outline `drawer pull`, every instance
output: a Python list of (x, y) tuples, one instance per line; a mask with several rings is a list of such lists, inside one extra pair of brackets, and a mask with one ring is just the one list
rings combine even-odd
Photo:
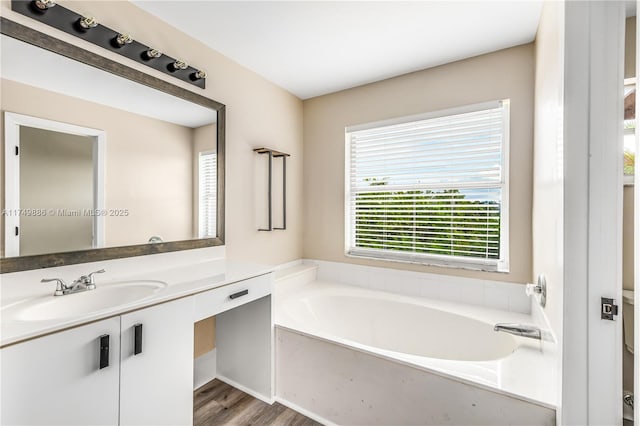
[(109, 366), (109, 335), (102, 335), (99, 339), (99, 351), (100, 355), (99, 360), (99, 369), (105, 368)]
[(246, 289), (232, 294), (228, 297), (232, 300), (246, 295), (250, 292), (248, 291), (250, 290)]
[(134, 327), (134, 356), (139, 354), (142, 353), (142, 337), (143, 325), (141, 324), (135, 324)]

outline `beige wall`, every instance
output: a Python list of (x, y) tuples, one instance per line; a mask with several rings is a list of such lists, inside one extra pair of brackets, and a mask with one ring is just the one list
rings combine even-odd
[(635, 76), (635, 72), (636, 44), (636, 17), (630, 17), (626, 19), (625, 28), (625, 63), (624, 68), (625, 78), (631, 78)]
[(105, 208), (110, 209), (128, 209), (129, 216), (105, 216), (105, 246), (110, 247), (146, 243), (152, 235), (161, 235), (165, 241), (191, 239), (192, 235), (193, 199), (192, 161), (193, 129), (127, 112), (15, 82), (1, 79), (2, 95), (0, 109), (13, 112), (105, 131), (106, 139)]
[(529, 279), (534, 280), (538, 274), (543, 274), (547, 277), (548, 291), (547, 303), (545, 311), (556, 336), (561, 338), (562, 329), (564, 272), (563, 265), (564, 250), (563, 203), (563, 151), (564, 59), (564, 6), (559, 2), (545, 2), (537, 34), (536, 43), (535, 115), (534, 144), (533, 219), (533, 273)]
[[(527, 44), (371, 84), (304, 101), (305, 179), (304, 184), (305, 204), (304, 257), (324, 260), (364, 264), (445, 274), (510, 281), (525, 283), (531, 278), (531, 211), (534, 45)], [(344, 175), (345, 127), (380, 120), (427, 112), (503, 98), (511, 98), (510, 207), (510, 273), (491, 273), (351, 258), (344, 255)]]
[[(207, 88), (203, 90), (88, 43), (12, 12), (8, 1), (2, 1), (0, 12), (3, 16), (120, 62), (227, 105), (226, 135), (226, 250), (228, 258), (275, 264), (294, 260), (302, 256), (302, 163), (303, 159), (302, 140), (302, 102), (294, 96), (208, 47), (126, 1), (59, 1), (61, 5), (97, 18), (104, 25), (133, 33), (135, 38), (173, 56), (178, 56), (192, 64), (208, 71)], [(288, 166), (288, 230), (261, 234), (254, 225), (253, 162), (255, 155), (251, 148), (264, 145), (292, 154)]]
[[(20, 135), (20, 209), (58, 209), (75, 210), (92, 209), (94, 196), (93, 179), (93, 138), (21, 126)], [(93, 218), (89, 216), (68, 216), (58, 214), (42, 216), (21, 216), (20, 221), (20, 256), (46, 253), (90, 249), (93, 243)]]
[(215, 316), (196, 322), (194, 325), (194, 359), (214, 349), (215, 347)]
[(634, 290), (634, 203), (634, 186), (625, 186), (623, 192), (623, 263), (623, 288), (625, 289)]

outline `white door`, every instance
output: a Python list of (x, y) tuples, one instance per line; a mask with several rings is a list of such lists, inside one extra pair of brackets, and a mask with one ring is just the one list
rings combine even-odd
[[(0, 423), (4, 425), (118, 425), (118, 415), (120, 318), (116, 317), (66, 331), (53, 334), (0, 349), (1, 395)], [(109, 336), (108, 357), (105, 350), (101, 350), (102, 336)], [(100, 369), (101, 359), (108, 359), (108, 365)]]
[[(640, 127), (636, 124), (635, 131), (635, 165), (634, 188), (634, 290), (634, 341), (636, 346), (640, 341), (640, 160), (638, 156), (640, 155)], [(640, 396), (640, 350), (634, 350), (634, 397)], [(640, 27), (636, 25), (636, 94), (640, 79)], [(640, 409), (634, 409), (634, 424), (640, 424)], [(640, 0), (636, 1), (636, 18), (637, 13), (640, 9)], [(636, 123), (638, 122), (640, 113), (636, 112)]]
[[(25, 159), (23, 153), (27, 152), (21, 144), (21, 139), (27, 129), (33, 135), (33, 130), (53, 132), (41, 136), (36, 146), (43, 146), (43, 141), (51, 146), (64, 146), (68, 138), (52, 136), (62, 134), (71, 137), (84, 136), (93, 146), (93, 200), (90, 204), (90, 208), (103, 211), (105, 204), (104, 182), (105, 176), (106, 138), (105, 131), (4, 111), (5, 158), (5, 255), (9, 257), (30, 254), (41, 254), (42, 245), (51, 248), (46, 252), (68, 251), (91, 247), (96, 248), (105, 247), (105, 218), (102, 214), (94, 216), (93, 224), (87, 231), (87, 237), (83, 239), (79, 235), (64, 243), (69, 246), (60, 246), (60, 235), (64, 235), (66, 221), (60, 222), (60, 201), (65, 205), (71, 200), (67, 210), (73, 210), (77, 205), (79, 197), (76, 193), (65, 194), (56, 190), (55, 184), (58, 178), (47, 182), (44, 186), (36, 184), (43, 181), (38, 170), (38, 162), (30, 161), (31, 165), (24, 169)], [(77, 181), (78, 173), (65, 171), (69, 166), (65, 156), (60, 154), (57, 161), (50, 158), (65, 178)], [(46, 233), (39, 235), (36, 230), (43, 227), (53, 234), (48, 238)], [(92, 195), (85, 190), (76, 188), (78, 194)], [(25, 177), (25, 172), (30, 185), (25, 186), (21, 179)], [(25, 209), (36, 210), (31, 214), (24, 213)], [(42, 205), (45, 193), (50, 198)], [(24, 238), (32, 243), (24, 247)], [(23, 197), (30, 194), (31, 203)], [(24, 220), (29, 223), (25, 227)], [(63, 163), (59, 158), (65, 158)]]
[(121, 342), (120, 425), (191, 425), (193, 414), (193, 298), (185, 298), (179, 300), (137, 311), (121, 316)]
[(622, 272), (622, 166), (624, 30), (625, 2), (585, 2), (565, 2), (565, 89), (564, 134), (565, 264), (562, 362), (562, 393), (559, 423), (587, 425), (622, 425), (622, 320), (620, 314), (612, 321), (601, 319), (601, 297), (613, 298), (621, 307)]
[(623, 2), (592, 4), (591, 34), (591, 89), (589, 188), (589, 261), (588, 265), (589, 297), (589, 425), (607, 425), (622, 424), (622, 315), (617, 315), (614, 321), (602, 320), (602, 297), (615, 299), (621, 314), (622, 304), (622, 274), (623, 132), (624, 103), (623, 98), (624, 76), (624, 43), (625, 9)]

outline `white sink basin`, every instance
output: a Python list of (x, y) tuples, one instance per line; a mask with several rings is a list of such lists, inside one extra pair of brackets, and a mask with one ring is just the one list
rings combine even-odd
[(116, 283), (102, 286), (98, 285), (96, 289), (63, 296), (46, 296), (22, 301), (2, 308), (1, 314), (3, 321), (45, 321), (95, 313), (142, 300), (153, 296), (156, 292), (168, 285), (162, 281), (148, 280), (140, 280)]

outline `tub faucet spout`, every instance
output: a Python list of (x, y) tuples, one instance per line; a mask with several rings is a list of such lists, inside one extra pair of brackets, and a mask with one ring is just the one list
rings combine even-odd
[(503, 323), (499, 323), (494, 326), (494, 331), (500, 331), (519, 336), (541, 340), (541, 331), (538, 327), (527, 325), (519, 324)]

